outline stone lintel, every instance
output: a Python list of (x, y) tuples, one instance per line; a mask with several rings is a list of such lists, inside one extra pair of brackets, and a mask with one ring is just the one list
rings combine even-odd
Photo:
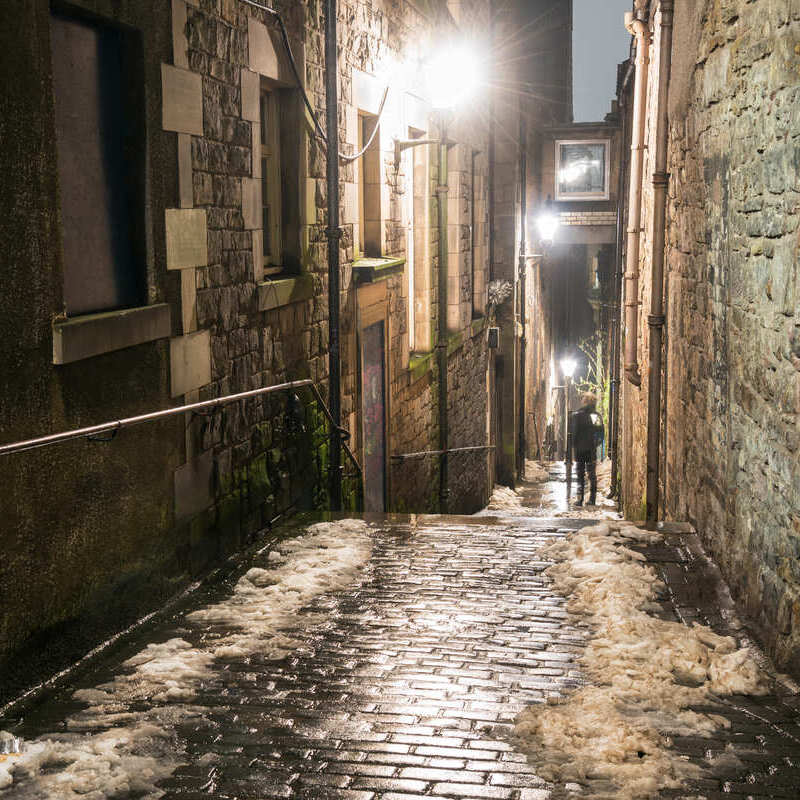
[(169, 337), (171, 332), (170, 308), (168, 304), (155, 305), (90, 314), (56, 322), (53, 327), (53, 364), (66, 364), (148, 342)]

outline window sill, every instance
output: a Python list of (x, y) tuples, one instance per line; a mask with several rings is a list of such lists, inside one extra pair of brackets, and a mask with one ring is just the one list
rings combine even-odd
[(356, 285), (361, 285), (371, 283), (385, 279), (392, 275), (402, 271), (405, 264), (405, 258), (375, 257), (377, 258), (359, 258), (352, 262), (353, 280)]
[(55, 322), (53, 326), (53, 364), (66, 364), (168, 337), (172, 334), (169, 304), (158, 304), (148, 306), (83, 315), (73, 318)]
[(268, 311), (283, 306), (309, 299), (313, 294), (313, 280), (311, 275), (301, 275), (287, 278), (279, 278), (275, 280), (266, 280), (258, 283), (258, 305), (259, 311)]

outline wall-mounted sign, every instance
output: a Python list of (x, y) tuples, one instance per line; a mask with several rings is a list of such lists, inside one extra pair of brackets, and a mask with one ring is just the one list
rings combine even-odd
[(609, 200), (609, 139), (595, 139), (593, 140), (556, 140), (555, 145), (555, 199), (561, 201)]

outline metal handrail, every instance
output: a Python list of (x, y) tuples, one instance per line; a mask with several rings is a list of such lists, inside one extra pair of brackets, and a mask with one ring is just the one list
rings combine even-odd
[(219, 398), (169, 408), (136, 416), (13, 443), (0, 446), (0, 456), (22, 452), (76, 439), (97, 436), (106, 433), (116, 434), (119, 430), (140, 424), (194, 411), (211, 410), (233, 402), (276, 392), (308, 387), (311, 391), (329, 422), (338, 429), (343, 438), (342, 445), (360, 475), (362, 470), (352, 451), (344, 440), (349, 437), (350, 433), (336, 424), (315, 383), (310, 379), (303, 379), (223, 396)]
[(461, 452), (493, 450), (497, 447), (493, 445), (476, 446), (453, 448), (446, 450), (434, 450), (420, 451), (411, 453), (397, 454), (391, 455), (390, 459), (394, 461), (402, 461), (407, 459), (438, 455)]

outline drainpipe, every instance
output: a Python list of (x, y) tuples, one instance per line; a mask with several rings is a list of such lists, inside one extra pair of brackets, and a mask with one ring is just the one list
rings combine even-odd
[(519, 270), (520, 292), (520, 322), (521, 328), (520, 351), (519, 406), (517, 469), (519, 479), (525, 478), (526, 428), (526, 376), (527, 322), (526, 315), (527, 293), (526, 232), (527, 198), (527, 128), (525, 116), (520, 109), (519, 120), (519, 161), (521, 196), (520, 211)]
[[(612, 336), (610, 405), (609, 417), (611, 472), (611, 484), (609, 497), (613, 498), (619, 495), (618, 469), (619, 421), (620, 352), (621, 348), (621, 319), (622, 287), (624, 272), (623, 252), (624, 236), (624, 204), (622, 199), (624, 194), (626, 171), (625, 159), (621, 157), (620, 161), (617, 197), (616, 242)], [(620, 146), (621, 153), (623, 153), (628, 133), (627, 129), (628, 107), (626, 100), (627, 89), (633, 70), (633, 64), (630, 60), (619, 93), (620, 106), (619, 111), (622, 120)]]
[(631, 145), (631, 163), (629, 183), (629, 205), (626, 256), (625, 294), (625, 372), (628, 379), (635, 386), (642, 385), (637, 356), (639, 288), (639, 254), (641, 207), (642, 171), (649, 54), (650, 34), (646, 23), (634, 17), (633, 12), (626, 12), (625, 17), (625, 28), (636, 38), (636, 57)]
[(440, 486), (439, 498), (440, 514), (448, 514), (448, 407), (448, 355), (447, 351), (448, 337), (447, 313), (448, 263), (447, 235), (448, 163), (446, 124), (442, 116), (440, 153), (439, 184), (436, 188), (439, 235), (438, 258), (439, 263), (438, 282), (438, 326), (437, 349), (439, 378), (438, 385), (439, 425), (439, 447), (441, 451), (439, 465), (439, 476)]
[(340, 240), (339, 213), (339, 147), (338, 124), (336, 0), (326, 0), (325, 37), (327, 158), (328, 243), (329, 343), (329, 408), (332, 418), (329, 451), (329, 488), (331, 511), (341, 511), (342, 499), (340, 367), (340, 353), (339, 330), (340, 302), (339, 250)]
[(648, 527), (654, 527), (658, 517), (662, 368), (662, 350), (665, 318), (663, 293), (665, 250), (666, 204), (669, 175), (666, 171), (669, 129), (668, 124), (668, 95), (670, 75), (674, 0), (660, 0), (660, 52), (655, 165), (652, 179), (654, 190), (651, 273), (651, 306), (648, 324), (650, 331), (649, 354), (647, 466), (647, 490), (646, 501)]

